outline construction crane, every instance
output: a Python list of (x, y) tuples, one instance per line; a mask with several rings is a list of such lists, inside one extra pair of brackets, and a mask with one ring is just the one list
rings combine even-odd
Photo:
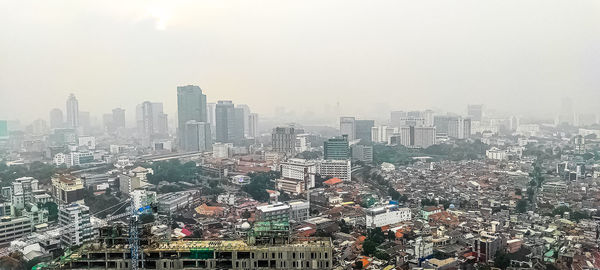
[(135, 201), (131, 200), (131, 209), (133, 209), (129, 221), (129, 244), (131, 256), (131, 270), (137, 270), (139, 266), (140, 257), (140, 253), (142, 254), (141, 259), (141, 268), (144, 269), (143, 260), (143, 253), (141, 250), (139, 243), (138, 225), (139, 223), (139, 215), (151, 209), (151, 205), (144, 206), (138, 209), (134, 208), (134, 202)]

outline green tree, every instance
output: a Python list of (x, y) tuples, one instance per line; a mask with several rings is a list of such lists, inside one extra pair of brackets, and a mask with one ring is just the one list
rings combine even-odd
[(48, 219), (50, 221), (56, 221), (58, 218), (58, 206), (56, 203), (52, 202), (47, 202), (43, 204), (42, 203), (41, 208), (47, 209), (49, 214)]
[(495, 257), (494, 260), (494, 266), (498, 268), (505, 269), (509, 266), (510, 266), (510, 259), (508, 255), (506, 253), (502, 252), (498, 252)]
[(516, 207), (517, 212), (522, 213), (526, 212), (527, 210), (528, 204), (527, 200), (523, 199), (522, 199), (518, 201)]
[(371, 240), (368, 239), (363, 242), (363, 254), (369, 256), (374, 255), (377, 250), (377, 248), (378, 244)]

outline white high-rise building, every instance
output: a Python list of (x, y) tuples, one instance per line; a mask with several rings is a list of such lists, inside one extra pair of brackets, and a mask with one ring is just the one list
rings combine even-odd
[(80, 123), (79, 120), (79, 112), (78, 101), (74, 95), (75, 94), (70, 94), (70, 95), (67, 100), (66, 105), (67, 122), (67, 126), (70, 128), (74, 128), (74, 129), (78, 128)]
[(353, 117), (340, 117), (340, 131), (341, 135), (347, 135), (348, 137), (348, 141), (353, 141), (355, 138), (355, 118)]
[(390, 139), (393, 135), (398, 133), (398, 128), (396, 128), (388, 126), (377, 126), (372, 128), (372, 141), (378, 143), (383, 143), (388, 144), (390, 143)]
[(315, 176), (317, 172), (316, 166), (315, 162), (303, 159), (289, 159), (285, 162), (281, 162), (280, 167), (281, 177), (286, 179), (290, 179), (303, 181), (308, 178), (308, 187), (311, 188), (315, 186)]
[(408, 126), (401, 128), (401, 144), (407, 147), (412, 148), (426, 148), (436, 143), (435, 142), (436, 136), (435, 127), (420, 127)]
[(466, 139), (470, 137), (471, 133), (471, 119), (467, 118), (457, 117), (450, 119), (448, 125), (448, 136), (457, 139)]
[(316, 163), (317, 173), (323, 177), (332, 177), (338, 178), (344, 181), (351, 181), (351, 160), (318, 160)]
[(248, 121), (246, 121), (248, 124), (248, 134), (249, 138), (252, 138), (257, 139), (259, 136), (259, 132), (258, 121), (259, 117), (257, 113), (250, 113), (248, 116)]
[(58, 215), (59, 226), (64, 229), (61, 233), (61, 242), (66, 246), (77, 246), (90, 241), (93, 240), (93, 228), (90, 219), (89, 209), (87, 206), (80, 204), (71, 204), (67, 205), (63, 205), (59, 207), (59, 217)]

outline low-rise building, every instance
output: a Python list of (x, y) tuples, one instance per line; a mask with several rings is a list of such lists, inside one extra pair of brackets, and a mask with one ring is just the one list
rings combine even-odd
[(365, 217), (367, 228), (373, 228), (380, 227), (397, 223), (410, 220), (412, 214), (410, 208), (399, 208), (398, 205), (387, 205), (378, 207), (370, 208), (366, 210), (366, 217)]

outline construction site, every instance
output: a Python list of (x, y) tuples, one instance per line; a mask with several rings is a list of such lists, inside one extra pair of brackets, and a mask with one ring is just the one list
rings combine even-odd
[(159, 233), (151, 232), (149, 227), (140, 228), (138, 242), (133, 244), (130, 234), (131, 228), (123, 225), (119, 226), (104, 227), (99, 230), (99, 237), (93, 242), (85, 244), (74, 250), (69, 250), (61, 257), (51, 263), (38, 265), (35, 269), (160, 269), (313, 269), (331, 269), (333, 264), (332, 256), (333, 248), (330, 238), (293, 238), (289, 236), (289, 225), (284, 223), (262, 223), (258, 222), (246, 239), (232, 240), (212, 240), (186, 239), (172, 240), (161, 237)]

